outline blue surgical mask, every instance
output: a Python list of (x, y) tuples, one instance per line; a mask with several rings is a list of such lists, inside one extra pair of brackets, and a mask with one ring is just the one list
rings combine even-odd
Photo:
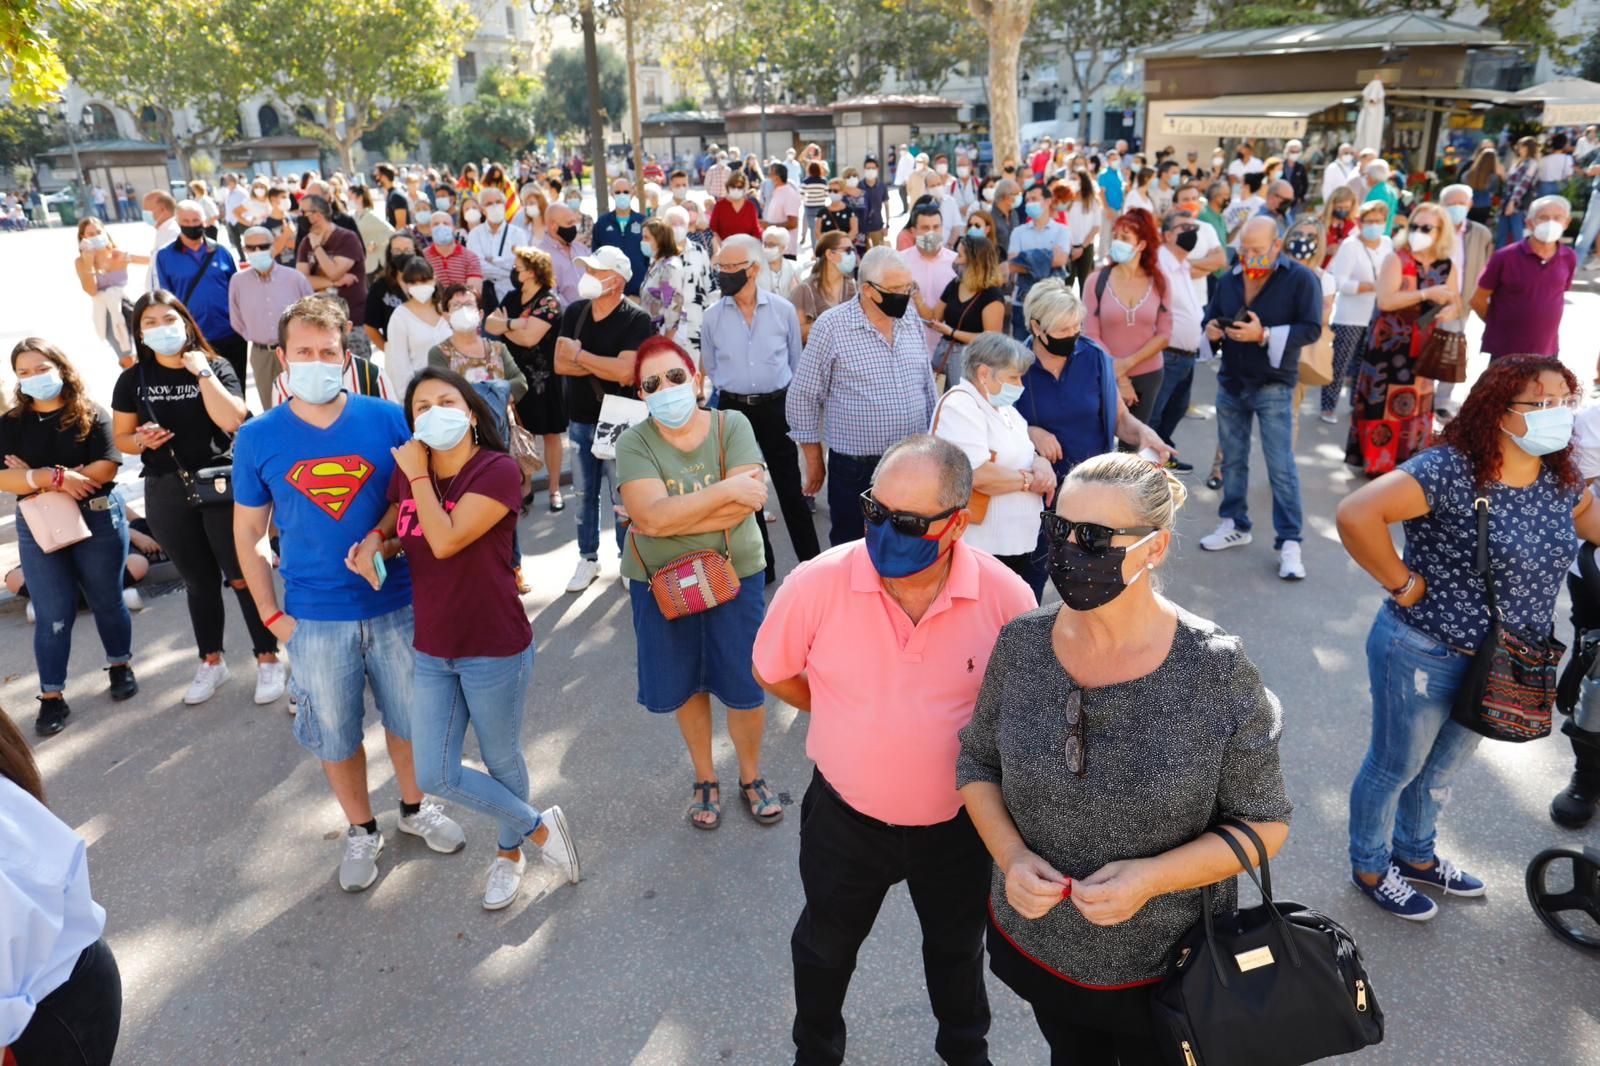
[(430, 232), (434, 243), (447, 245), (453, 242), (455, 238), (453, 227), (449, 225), (442, 224), (433, 226)]
[(1135, 250), (1133, 245), (1121, 239), (1113, 239), (1110, 246), (1109, 254), (1114, 263), (1124, 264), (1132, 260)]
[(840, 272), (848, 276), (853, 274), (857, 265), (856, 254), (852, 251), (847, 251), (841, 258), (838, 265)]
[(145, 223), (152, 226), (156, 226), (157, 224), (154, 214), (148, 210), (142, 210), (142, 218)]
[(1169, 177), (1168, 182), (1169, 187), (1175, 189), (1179, 187), (1181, 178), (1179, 174), (1174, 174)]
[(1364, 223), (1361, 227), (1361, 235), (1363, 239), (1370, 242), (1380, 240), (1384, 235), (1384, 226), (1380, 223)]
[(693, 384), (687, 383), (681, 385), (663, 387), (645, 397), (649, 415), (668, 428), (681, 428), (689, 422), (697, 407)]
[(184, 348), (188, 339), (187, 328), (181, 323), (148, 328), (143, 331), (142, 336), (145, 344), (158, 354), (169, 356), (178, 355)]
[(292, 362), (288, 364), (288, 387), (293, 396), (309, 404), (320, 405), (329, 403), (336, 399), (343, 388), (343, 365), (314, 361), (310, 362)]
[(1459, 205), (1447, 205), (1445, 209), (1453, 224), (1459, 227), (1468, 220), (1469, 209), (1467, 206)]
[(1508, 433), (1516, 444), (1526, 453), (1533, 456), (1543, 456), (1565, 449), (1571, 441), (1574, 425), (1575, 412), (1570, 407), (1564, 406), (1523, 412), (1527, 433), (1521, 436)]
[(1044, 204), (1040, 201), (1033, 201), (1025, 204), (1024, 209), (1026, 216), (1030, 219), (1037, 219), (1044, 214)]
[(52, 369), (44, 373), (20, 379), (18, 383), (20, 391), (31, 399), (39, 401), (49, 401), (55, 399), (63, 389), (63, 380), (58, 370)]
[(983, 228), (978, 226), (969, 226), (965, 234), (971, 238), (987, 238), (987, 233)]
[(934, 565), (939, 556), (939, 538), (932, 539), (906, 535), (895, 529), (891, 521), (875, 524), (869, 521), (864, 523), (866, 548), (874, 568), (881, 577), (893, 579), (907, 577), (921, 572)]
[(1020, 398), (1025, 390), (1023, 385), (1009, 383), (1002, 383), (999, 393), (985, 394), (988, 400), (996, 409), (1002, 409), (1013, 406)]
[(452, 449), (463, 439), (470, 427), (470, 419), (466, 412), (458, 408), (434, 406), (415, 417), (414, 436), (432, 450), (442, 451)]
[(246, 258), (250, 266), (257, 271), (264, 273), (269, 271), (273, 263), (273, 259), (270, 252), (259, 251), (246, 253)]

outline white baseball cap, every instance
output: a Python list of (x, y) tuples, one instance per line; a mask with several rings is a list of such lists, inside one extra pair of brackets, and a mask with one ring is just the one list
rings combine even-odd
[(596, 250), (587, 256), (577, 258), (575, 262), (589, 270), (611, 272), (618, 274), (625, 280), (631, 280), (633, 271), (631, 263), (625, 253), (613, 246), (607, 246)]

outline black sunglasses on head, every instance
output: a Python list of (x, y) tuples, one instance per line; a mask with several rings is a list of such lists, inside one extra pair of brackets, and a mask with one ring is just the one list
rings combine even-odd
[(689, 372), (684, 368), (678, 367), (669, 370), (663, 375), (654, 375), (641, 379), (640, 388), (646, 394), (652, 394), (661, 387), (663, 376), (668, 384), (675, 386), (685, 385), (689, 379)]
[(1052, 512), (1046, 511), (1041, 515), (1047, 537), (1053, 543), (1062, 543), (1075, 535), (1076, 543), (1086, 551), (1096, 555), (1104, 554), (1111, 546), (1112, 537), (1119, 535), (1146, 535), (1156, 531), (1156, 527), (1142, 526), (1123, 528), (1113, 528), (1090, 522), (1074, 522)]
[(889, 522), (896, 531), (908, 536), (926, 538), (931, 524), (951, 517), (966, 505), (958, 505), (932, 516), (925, 516), (912, 513), (889, 511), (867, 489), (859, 497), (861, 510), (865, 520), (875, 526)]

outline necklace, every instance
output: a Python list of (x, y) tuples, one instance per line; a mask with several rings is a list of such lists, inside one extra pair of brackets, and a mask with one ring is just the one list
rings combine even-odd
[[(906, 614), (908, 618), (912, 618), (912, 611), (907, 608), (905, 603), (886, 580), (881, 583), (885, 590), (896, 603)], [(945, 572), (929, 597), (927, 607), (924, 608), (924, 614), (936, 599), (944, 587), (949, 577), (951, 568), (947, 568)], [(920, 615), (912, 621), (920, 621)]]

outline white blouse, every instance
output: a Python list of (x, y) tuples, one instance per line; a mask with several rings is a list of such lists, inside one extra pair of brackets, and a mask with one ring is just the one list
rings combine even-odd
[[(1375, 288), (1378, 273), (1387, 257), (1394, 254), (1392, 245), (1388, 240), (1380, 239), (1376, 249), (1367, 248), (1358, 233), (1354, 233), (1342, 241), (1327, 270), (1337, 284), (1338, 295), (1331, 320), (1333, 325), (1366, 326), (1370, 324), (1375, 306)], [(1374, 288), (1364, 293), (1356, 292), (1362, 282), (1372, 284)]]
[(443, 316), (431, 326), (417, 316), (408, 306), (402, 305), (394, 310), (389, 322), (384, 353), (383, 367), (398, 395), (403, 395), (412, 377), (427, 366), (429, 350), (449, 337), (451, 332), (447, 317)]
[[(1020, 471), (1031, 469), (1036, 455), (1023, 418), (1013, 407), (995, 408), (973, 383), (964, 380), (944, 395), (935, 411), (935, 427), (929, 432), (958, 446), (967, 456), (974, 470), (991, 460), (1004, 469)], [(992, 496), (984, 522), (970, 526), (962, 538), (968, 544), (999, 557), (1032, 553), (1038, 538), (1043, 498), (1036, 492), (1017, 491)]]

